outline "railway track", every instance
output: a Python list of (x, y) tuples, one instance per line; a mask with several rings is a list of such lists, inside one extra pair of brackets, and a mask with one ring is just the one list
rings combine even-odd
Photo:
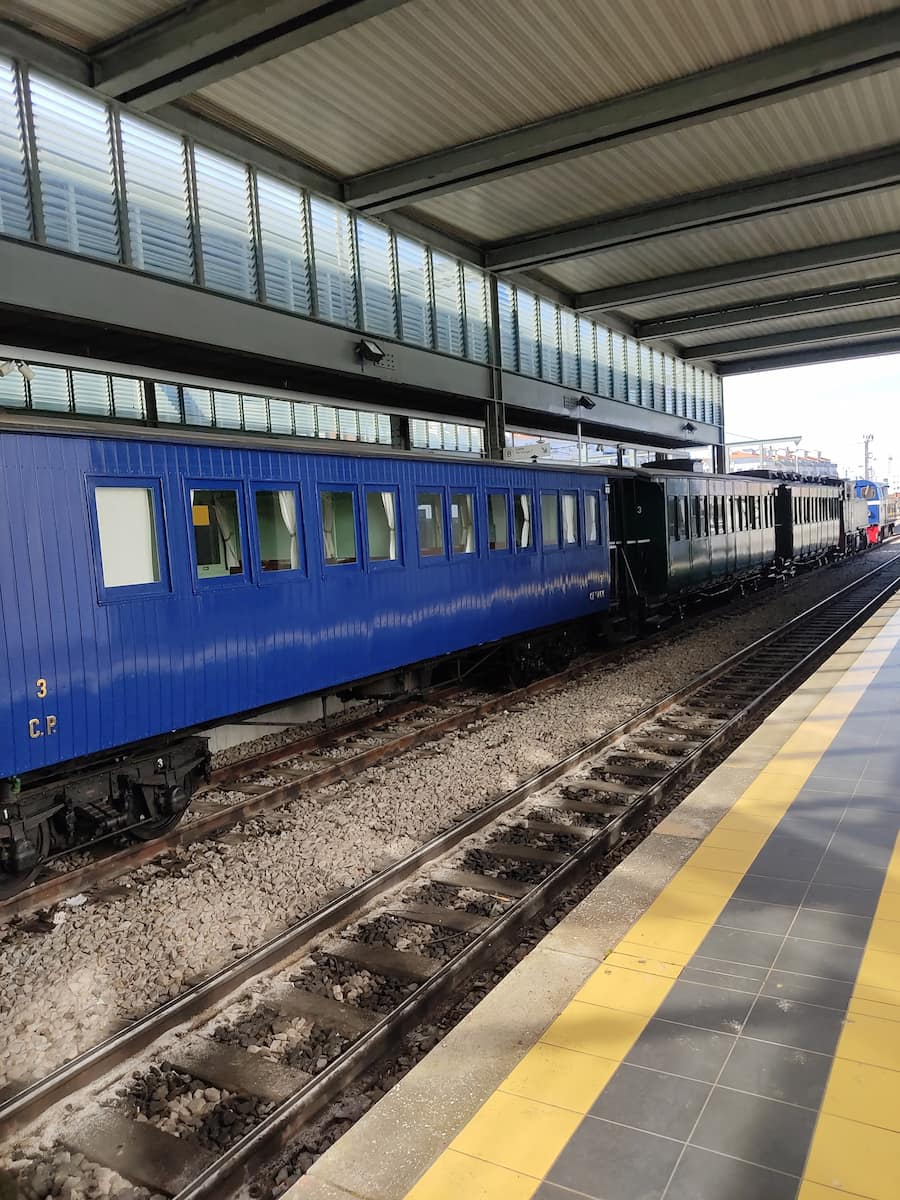
[[(236, 1193), (361, 1073), (398, 1048), (417, 1024), (449, 1003), (475, 975), (501, 960), (529, 924), (599, 863), (634, 826), (735, 737), (737, 731), (807, 675), (900, 586), (900, 554), (869, 573), (522, 784), (274, 938), (0, 1105), (0, 1137), (6, 1139), (91, 1084), (93, 1093), (66, 1112), (55, 1109), (54, 1126), (63, 1145), (154, 1190), (184, 1200), (221, 1200)], [(151, 1116), (138, 1122), (120, 1090), (127, 1073), (142, 1088), (164, 1069), (209, 1086), (212, 1096), (236, 1095), (265, 1103), (265, 1116), (223, 1150), (214, 1152), (188, 1135), (176, 1137)], [(327, 1032), (327, 1050), (306, 1070), (251, 1052), (221, 1030), (228, 1009), (252, 983), (254, 1013), (263, 1004), (283, 1022), (302, 1019), (311, 1030)], [(197, 1019), (216, 1011), (216, 1037), (200, 1031)], [(353, 991), (359, 1004), (335, 997)], [(134, 1067), (141, 1054), (151, 1066)]]
[[(226, 834), (240, 823), (275, 810), (305, 794), (354, 778), (367, 770), (517, 704), (598, 669), (613, 667), (634, 649), (647, 650), (693, 631), (695, 624), (688, 622), (655, 632), (623, 647), (583, 657), (563, 670), (519, 688), (487, 697), (477, 694), (474, 700), (460, 682), (437, 687), (418, 697), (401, 700), (374, 711), (298, 737), (278, 747), (256, 753), (213, 771), (209, 787), (199, 791), (182, 823), (159, 838), (127, 845), (63, 870), (54, 869), (71, 855), (71, 851), (50, 859), (43, 873), (21, 892), (0, 898), (0, 926), (20, 916), (46, 910), (71, 897), (95, 893), (119, 876), (152, 862), (175, 848)], [(730, 604), (727, 612), (731, 617), (759, 602), (759, 592), (753, 592)], [(218, 790), (242, 793), (245, 798), (232, 803), (210, 798)], [(810, 577), (803, 573), (781, 587), (781, 594)], [(714, 608), (704, 613), (714, 619), (721, 614)]]

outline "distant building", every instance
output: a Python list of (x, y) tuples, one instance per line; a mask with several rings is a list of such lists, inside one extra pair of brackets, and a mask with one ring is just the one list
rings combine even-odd
[(759, 446), (743, 446), (729, 451), (730, 471), (754, 469), (762, 469), (797, 473), (807, 475), (832, 477), (837, 478), (839, 474), (837, 464), (818, 451), (814, 452), (799, 448), (778, 447), (763, 444)]

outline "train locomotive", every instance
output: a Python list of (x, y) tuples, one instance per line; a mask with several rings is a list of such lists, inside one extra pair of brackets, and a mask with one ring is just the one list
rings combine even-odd
[(892, 536), (896, 525), (900, 522), (897, 497), (889, 495), (887, 484), (865, 479), (856, 479), (853, 484), (855, 495), (867, 504), (867, 531), (868, 539), (871, 544), (883, 541), (886, 536)]
[(209, 769), (204, 727), (297, 698), (348, 689), (415, 668), (447, 664), (475, 648), (578, 640), (576, 634), (662, 621), (701, 597), (758, 586), (760, 581), (860, 550), (867, 544), (867, 502), (841, 481), (695, 474), (660, 463), (636, 470), (513, 464), (344, 450), (149, 430), (64, 432), (41, 423), (4, 432), (0, 444), (5, 517), (0, 524), (0, 606), (5, 642), (0, 675), (0, 895), (23, 887), (48, 856), (118, 834), (154, 838), (179, 821)]

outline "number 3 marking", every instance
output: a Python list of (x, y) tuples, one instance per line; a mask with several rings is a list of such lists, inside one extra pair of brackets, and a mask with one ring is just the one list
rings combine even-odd
[(47, 696), (47, 681), (43, 678), (39, 678), (36, 682), (36, 693), (37, 697), (42, 699)]

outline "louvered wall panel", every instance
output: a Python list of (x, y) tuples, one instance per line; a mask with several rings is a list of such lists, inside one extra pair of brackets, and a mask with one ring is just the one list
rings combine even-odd
[(310, 199), (313, 250), (315, 266), (318, 313), (323, 319), (354, 327), (357, 323), (356, 288), (351, 219), (347, 210), (313, 195)]
[(432, 271), (435, 307), (436, 337), (436, 349), (455, 355), (462, 355), (464, 347), (462, 292), (459, 261), (432, 250)]
[(46, 240), (50, 245), (117, 262), (120, 258), (120, 247), (117, 208), (113, 177), (109, 121), (106, 106), (86, 94), (62, 86), (34, 72), (31, 76), (31, 94)]
[(477, 361), (487, 362), (489, 358), (489, 337), (487, 283), (485, 274), (467, 263), (462, 264), (466, 322), (466, 342), (467, 356)]
[(197, 146), (194, 151), (194, 157), (204, 281), (208, 288), (254, 299), (257, 293), (255, 256), (250, 209), (249, 178), (246, 166)]
[(0, 234), (21, 238), (31, 238), (32, 229), (23, 137), (22, 117), (18, 93), (15, 69), (11, 63), (0, 60)]
[(395, 337), (397, 331), (397, 302), (391, 236), (386, 227), (358, 217), (356, 224), (357, 246), (358, 251), (361, 289), (361, 314), (363, 328), (368, 331)]
[(143, 121), (137, 120), (123, 112), (120, 121), (132, 263), (141, 269), (189, 281), (194, 280), (194, 260), (187, 191), (183, 139)]
[(266, 302), (296, 313), (307, 314), (311, 309), (311, 294), (308, 261), (308, 241), (303, 193), (298, 189), (262, 174), (256, 176), (257, 195)]
[(430, 348), (433, 344), (432, 308), (428, 251), (423, 244), (398, 234), (396, 243), (399, 284), (401, 296), (402, 335), (407, 342)]

